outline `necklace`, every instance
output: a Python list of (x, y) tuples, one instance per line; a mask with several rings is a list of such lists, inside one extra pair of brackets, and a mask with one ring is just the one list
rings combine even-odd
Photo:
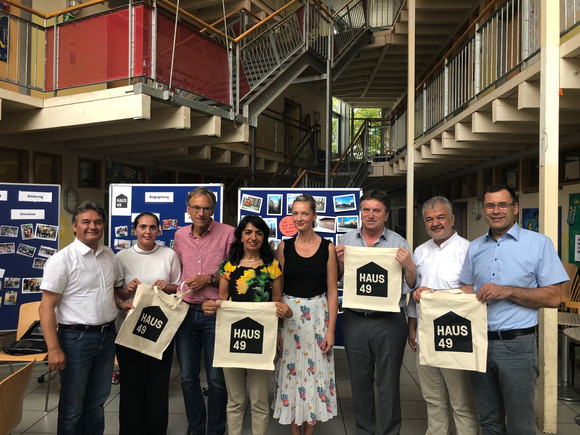
[(248, 259), (244, 257), (244, 258), (241, 259), (248, 262), (255, 262), (261, 260), (261, 258), (253, 259)]

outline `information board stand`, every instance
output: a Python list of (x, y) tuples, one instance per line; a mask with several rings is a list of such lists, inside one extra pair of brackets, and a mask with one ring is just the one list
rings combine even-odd
[(217, 202), (213, 217), (216, 221), (221, 222), (223, 214), (223, 184), (110, 184), (110, 206), (109, 210), (110, 244), (112, 249), (117, 252), (121, 249), (126, 249), (137, 243), (137, 239), (132, 233), (132, 222), (139, 213), (150, 212), (158, 216), (161, 226), (161, 232), (157, 238), (158, 243), (172, 248), (176, 229), (192, 224), (187, 211), (186, 199), (189, 192), (199, 187), (205, 187), (216, 195)]
[(24, 303), (39, 301), (42, 294), (40, 287), (45, 262), (59, 249), (60, 185), (20, 184), (0, 183), (0, 331), (17, 330), (20, 305)]

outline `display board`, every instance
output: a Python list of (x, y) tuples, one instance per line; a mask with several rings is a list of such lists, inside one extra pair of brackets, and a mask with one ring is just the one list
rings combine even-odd
[(217, 202), (213, 217), (216, 221), (221, 222), (223, 214), (223, 184), (111, 184), (109, 190), (110, 205), (109, 212), (110, 246), (115, 252), (132, 246), (137, 243), (137, 239), (132, 233), (132, 222), (137, 215), (145, 211), (157, 214), (161, 225), (161, 230), (156, 242), (172, 248), (176, 229), (192, 224), (187, 211), (186, 199), (189, 192), (199, 187), (205, 187), (216, 195)]
[(0, 331), (17, 330), (19, 311), (21, 304), (40, 300), (42, 294), (40, 287), (45, 262), (59, 249), (60, 185), (18, 184), (0, 183)]
[[(257, 214), (264, 219), (270, 228), (269, 241), (274, 250), (283, 239), (294, 237), (297, 233), (291, 214), (291, 208), (294, 198), (302, 194), (308, 194), (313, 196), (317, 205), (317, 221), (314, 229), (316, 233), (338, 245), (343, 234), (360, 226), (359, 203), (362, 189), (354, 188), (337, 189), (333, 188), (241, 188), (238, 192), (238, 222), (244, 216), (250, 214)], [(339, 313), (335, 333), (335, 344), (343, 347), (343, 340), (341, 331), (342, 291), (339, 288)]]

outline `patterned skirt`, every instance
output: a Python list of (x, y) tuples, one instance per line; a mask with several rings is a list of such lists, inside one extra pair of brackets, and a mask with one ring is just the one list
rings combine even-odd
[(284, 295), (283, 300), (294, 313), (292, 319), (284, 319), (284, 326), (282, 330), (283, 350), (278, 356), (276, 363), (276, 389), (273, 404), (274, 416), (282, 424), (289, 424), (294, 421), (298, 426), (305, 422), (312, 424), (328, 421), (337, 414), (336, 392), (333, 350), (323, 355), (321, 348), (328, 327), (328, 304), (325, 294), (312, 298), (298, 298)]

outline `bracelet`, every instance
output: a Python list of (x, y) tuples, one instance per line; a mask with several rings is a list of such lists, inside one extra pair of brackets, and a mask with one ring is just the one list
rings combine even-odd
[(127, 300), (122, 300), (116, 303), (116, 307), (117, 309), (121, 309), (120, 306), (120, 304), (126, 301)]

